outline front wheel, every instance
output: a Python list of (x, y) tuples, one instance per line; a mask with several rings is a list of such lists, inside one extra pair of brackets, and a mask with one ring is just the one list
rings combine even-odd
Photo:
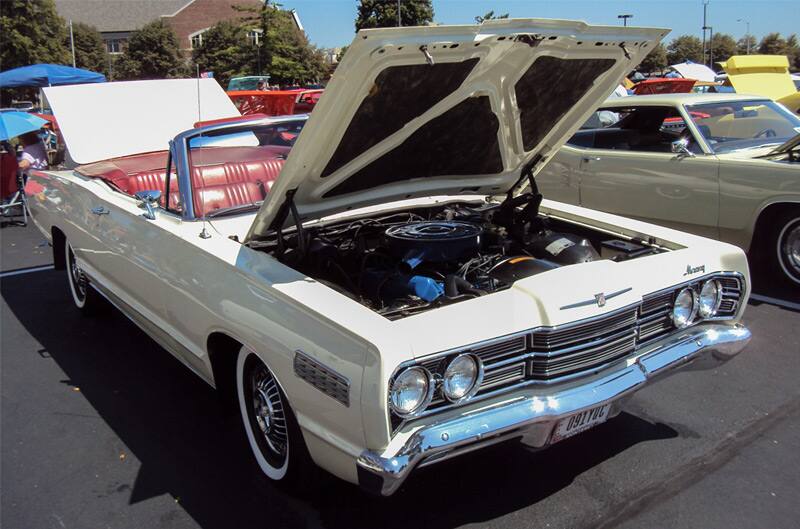
[(272, 373), (258, 355), (242, 346), (237, 361), (237, 388), (238, 400), (245, 432), (253, 454), (263, 474), (273, 481), (291, 486), (299, 485), (311, 469), (311, 460), (297, 422), (285, 396)]
[(69, 241), (65, 241), (65, 254), (66, 270), (68, 282), (73, 301), (76, 307), (85, 314), (91, 314), (96, 310), (99, 302), (98, 296), (94, 290), (89, 286), (89, 281), (86, 275), (78, 265), (72, 248)]
[(780, 216), (776, 225), (776, 235), (773, 239), (773, 246), (780, 272), (790, 281), (797, 285), (800, 285), (800, 212), (796, 211), (790, 211), (785, 214)]

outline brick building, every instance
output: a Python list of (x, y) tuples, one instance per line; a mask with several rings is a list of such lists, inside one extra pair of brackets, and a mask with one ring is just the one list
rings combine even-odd
[[(132, 32), (157, 19), (162, 19), (174, 29), (182, 52), (188, 56), (193, 48), (201, 44), (203, 32), (220, 21), (242, 18), (243, 14), (231, 5), (259, 7), (263, 0), (55, 0), (57, 10), (64, 19), (88, 24), (97, 28), (103, 37), (108, 53), (123, 53), (127, 40)], [(259, 39), (259, 32), (255, 30), (250, 36), (254, 39)]]

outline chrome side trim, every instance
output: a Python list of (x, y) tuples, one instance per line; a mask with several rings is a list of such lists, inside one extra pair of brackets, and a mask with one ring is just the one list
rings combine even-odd
[(559, 420), (584, 410), (608, 403), (612, 403), (612, 413), (619, 410), (621, 399), (690, 362), (718, 364), (728, 360), (740, 352), (750, 340), (752, 334), (743, 326), (711, 323), (688, 328), (651, 345), (631, 362), (608, 369), (582, 384), (553, 387), (531, 387), (516, 392), (494, 402), (465, 406), (462, 411), (413, 431), (401, 446), (389, 446), (381, 450), (364, 450), (357, 460), (359, 484), (369, 492), (389, 496), (399, 488), (414, 468), (443, 460), (487, 444), (519, 436), (524, 438), (526, 443), (536, 447), (545, 447), (551, 443), (551, 435)]
[(339, 402), (348, 408), (350, 404), (349, 392), (350, 394), (350, 383), (349, 379), (330, 368), (315, 360), (300, 350), (296, 350), (293, 363), (294, 371), (297, 376), (328, 396)]

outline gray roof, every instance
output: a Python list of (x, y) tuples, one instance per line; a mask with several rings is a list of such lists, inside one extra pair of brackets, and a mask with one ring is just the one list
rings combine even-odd
[(55, 0), (57, 10), (62, 18), (76, 22), (82, 22), (93, 26), (102, 32), (132, 31), (140, 28), (146, 24), (164, 15), (172, 15), (192, 0)]

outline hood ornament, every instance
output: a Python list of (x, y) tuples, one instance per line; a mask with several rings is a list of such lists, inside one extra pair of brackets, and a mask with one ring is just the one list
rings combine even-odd
[(595, 304), (601, 308), (605, 306), (608, 300), (616, 297), (631, 291), (633, 287), (630, 287), (607, 294), (603, 292), (595, 294), (592, 299), (578, 302), (560, 307), (560, 310), (563, 310), (587, 306)]

